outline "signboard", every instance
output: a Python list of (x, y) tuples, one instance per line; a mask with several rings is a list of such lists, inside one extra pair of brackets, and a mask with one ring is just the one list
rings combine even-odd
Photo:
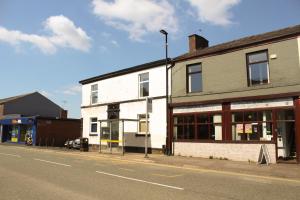
[(244, 132), (243, 129), (243, 124), (236, 124), (236, 132), (239, 133), (243, 133)]
[(253, 133), (252, 130), (252, 124), (245, 124), (245, 133), (248, 134), (252, 134)]

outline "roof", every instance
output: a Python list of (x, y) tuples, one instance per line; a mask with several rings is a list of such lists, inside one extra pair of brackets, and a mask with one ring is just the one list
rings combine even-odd
[(29, 93), (20, 95), (7, 98), (1, 99), (0, 100), (0, 104), (6, 103), (11, 101), (19, 99), (29, 95), (31, 95), (37, 92), (31, 92), (33, 93)]
[(79, 81), (79, 83), (84, 84), (82, 85), (86, 84), (101, 80), (102, 80), (114, 77), (126, 74), (139, 71), (156, 67), (160, 66), (164, 64), (165, 64), (166, 60), (164, 59), (160, 59), (162, 60), (158, 60), (143, 64), (128, 68), (127, 68), (120, 70), (101, 75), (83, 80)]
[(192, 58), (205, 56), (217, 54), (226, 52), (258, 44), (270, 42), (275, 40), (279, 40), (292, 37), (299, 36), (300, 34), (300, 25), (295, 25), (297, 26), (293, 26), (278, 30), (261, 34), (246, 37), (228, 42), (198, 50), (194, 52), (188, 53), (186, 53), (175, 58), (174, 59), (175, 62), (190, 59)]

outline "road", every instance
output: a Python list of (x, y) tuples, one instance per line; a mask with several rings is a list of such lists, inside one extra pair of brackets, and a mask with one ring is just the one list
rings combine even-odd
[(189, 169), (172, 167), (165, 165), (156, 165), (151, 163), (129, 162), (102, 156), (86, 156), (70, 152), (50, 151), (34, 148), (23, 148), (5, 145), (0, 145), (0, 200), (65, 200), (75, 199), (86, 200), (113, 199), (117, 200), (122, 199), (138, 200), (143, 199), (167, 200), (170, 199), (205, 199), (244, 199), (259, 200), (264, 199), (281, 200), (285, 199), (294, 200), (300, 200), (300, 181), (292, 181), (281, 179), (252, 176), (230, 173), (218, 173), (208, 170), (193, 170)]

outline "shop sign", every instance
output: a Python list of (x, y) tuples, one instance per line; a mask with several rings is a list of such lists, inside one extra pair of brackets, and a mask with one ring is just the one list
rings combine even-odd
[(22, 123), (21, 119), (12, 119), (11, 123), (14, 124), (21, 124)]
[(12, 137), (11, 140), (11, 142), (18, 142), (18, 138)]
[(236, 127), (236, 132), (239, 133), (243, 133), (243, 124), (237, 124)]
[(252, 134), (253, 133), (252, 130), (252, 124), (245, 124), (245, 133), (248, 134)]

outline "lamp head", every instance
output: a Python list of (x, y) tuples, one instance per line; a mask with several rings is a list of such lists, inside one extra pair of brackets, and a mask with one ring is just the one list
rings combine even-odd
[(160, 32), (161, 33), (165, 35), (169, 35), (168, 34), (165, 30), (161, 29)]

